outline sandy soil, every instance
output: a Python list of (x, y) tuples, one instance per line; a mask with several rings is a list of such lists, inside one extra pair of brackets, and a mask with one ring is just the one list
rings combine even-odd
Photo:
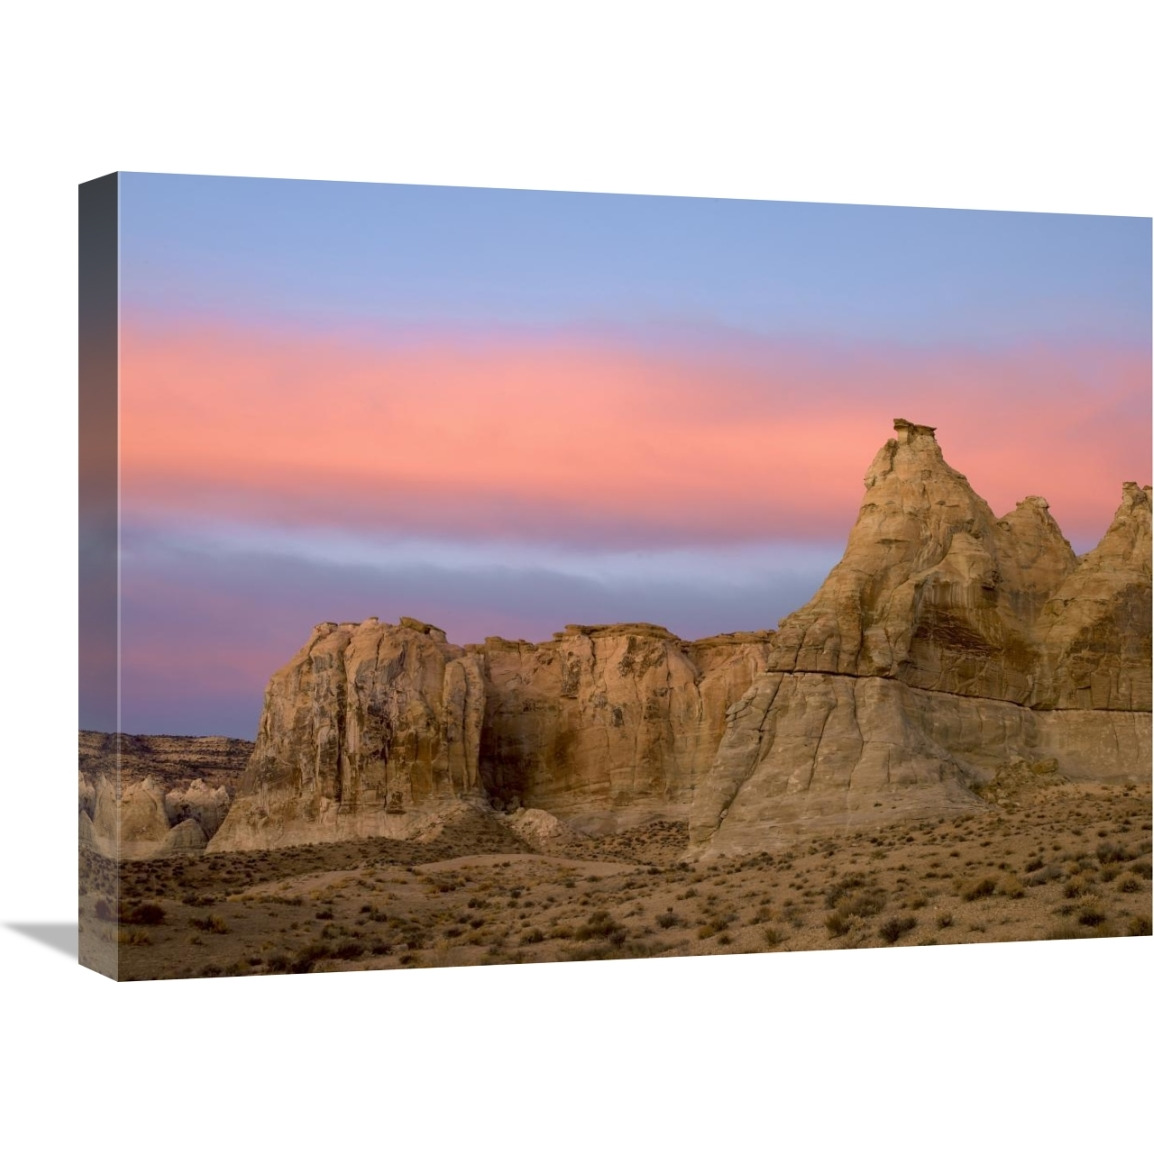
[(215, 854), (120, 865), (120, 924), (115, 922), (114, 872), (94, 859), (82, 869), (81, 955), (96, 960), (118, 945), (122, 980), (802, 950), (1151, 934), (1151, 787), (1055, 784), (1043, 789), (1004, 790), (986, 813), (839, 835), (806, 837), (786, 852), (692, 864), (679, 861), (688, 840), (683, 823), (656, 823), (592, 842), (581, 858), (537, 852), (498, 823), (473, 822), (424, 845), (377, 839), (259, 853)]

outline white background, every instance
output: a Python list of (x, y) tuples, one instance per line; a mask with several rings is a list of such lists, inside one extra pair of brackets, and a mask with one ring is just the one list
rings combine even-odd
[(2, 317), (5, 659), (0, 664), (6, 737), (1, 926), (5, 1114), (10, 1149), (232, 1150), (417, 1144), (424, 1150), (685, 1149), (1129, 1149), (1149, 1127), (1152, 939), (427, 972), (113, 985), (10, 926), (75, 919), (75, 184), (118, 169), (1151, 215), (1151, 81), (1141, 3), (791, 4), (556, 3), (270, 4), (206, 1), (193, 5), (116, 2), (23, 6), (6, 16), (3, 69)]

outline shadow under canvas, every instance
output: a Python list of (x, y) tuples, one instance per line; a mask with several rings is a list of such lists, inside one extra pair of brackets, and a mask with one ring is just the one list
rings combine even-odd
[(78, 945), (78, 926), (76, 922), (68, 923), (6, 923), (8, 928), (35, 940), (75, 959), (77, 955)]

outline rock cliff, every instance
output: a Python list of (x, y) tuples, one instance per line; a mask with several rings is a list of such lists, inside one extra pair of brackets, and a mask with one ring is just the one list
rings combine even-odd
[(256, 745), (236, 801), (209, 848), (214, 851), (369, 836), (415, 837), (438, 809), (463, 801), (510, 811), (523, 807), (552, 811), (580, 831), (599, 833), (651, 817), (687, 816), (695, 785), (708, 769), (720, 741), (727, 706), (739, 698), (767, 659), (769, 633), (726, 635), (688, 643), (652, 625), (571, 626), (540, 645), (491, 637), (482, 644), (454, 647), (440, 629), (405, 617), (395, 626), (372, 618), (359, 624), (319, 625), (304, 648), (270, 680)]
[(255, 747), (235, 802), (211, 846), (212, 850), (262, 848), (275, 845), (371, 836), (411, 837), (436, 805), (464, 799), (484, 800), (478, 765), (485, 704), (482, 661), (478, 655), (448, 643), (442, 630), (406, 617), (395, 627), (372, 618), (360, 623), (318, 624), (306, 646), (269, 682)]
[(483, 662), (487, 692), (482, 744), (482, 776), (489, 795), (508, 807), (522, 804), (560, 815), (578, 828), (597, 834), (642, 819), (686, 815), (696, 784), (708, 769), (721, 738), (726, 707), (739, 698), (765, 663), (769, 649), (769, 633), (725, 635), (687, 643), (660, 627), (643, 623), (603, 626), (571, 626), (540, 645), (489, 638), (482, 647), (470, 647)]
[(1082, 778), (1122, 779), (1150, 775), (1151, 492), (1128, 482), (1113, 523), (1095, 551), (1077, 559), (1040, 497), (1028, 497), (1000, 520), (960, 474), (944, 461), (932, 428), (898, 419), (893, 438), (880, 450), (865, 478), (866, 493), (845, 553), (811, 602), (780, 623), (766, 670), (733, 709), (712, 770), (694, 798), (690, 845), (696, 854), (747, 852), (784, 841), (801, 828), (861, 824), (902, 815), (927, 816), (985, 804), (972, 790), (1015, 759)]

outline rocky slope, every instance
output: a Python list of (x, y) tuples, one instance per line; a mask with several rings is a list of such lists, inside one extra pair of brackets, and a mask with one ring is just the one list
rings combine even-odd
[(110, 856), (135, 858), (202, 849), (222, 825), (253, 746), (250, 742), (222, 737), (142, 736), (79, 731), (79, 809), (80, 839)]
[(932, 428), (900, 420), (865, 477), (866, 495), (843, 557), (810, 603), (780, 623), (765, 671), (733, 709), (711, 773), (694, 798), (690, 851), (702, 855), (762, 850), (811, 827), (857, 825), (899, 815), (930, 816), (984, 804), (972, 790), (1012, 762), (1074, 778), (1110, 780), (1150, 776), (1151, 610), (1150, 491), (1128, 482), (1113, 522), (1097, 549), (1076, 559), (1040, 497), (1029, 497), (999, 520), (961, 474), (945, 463)]

